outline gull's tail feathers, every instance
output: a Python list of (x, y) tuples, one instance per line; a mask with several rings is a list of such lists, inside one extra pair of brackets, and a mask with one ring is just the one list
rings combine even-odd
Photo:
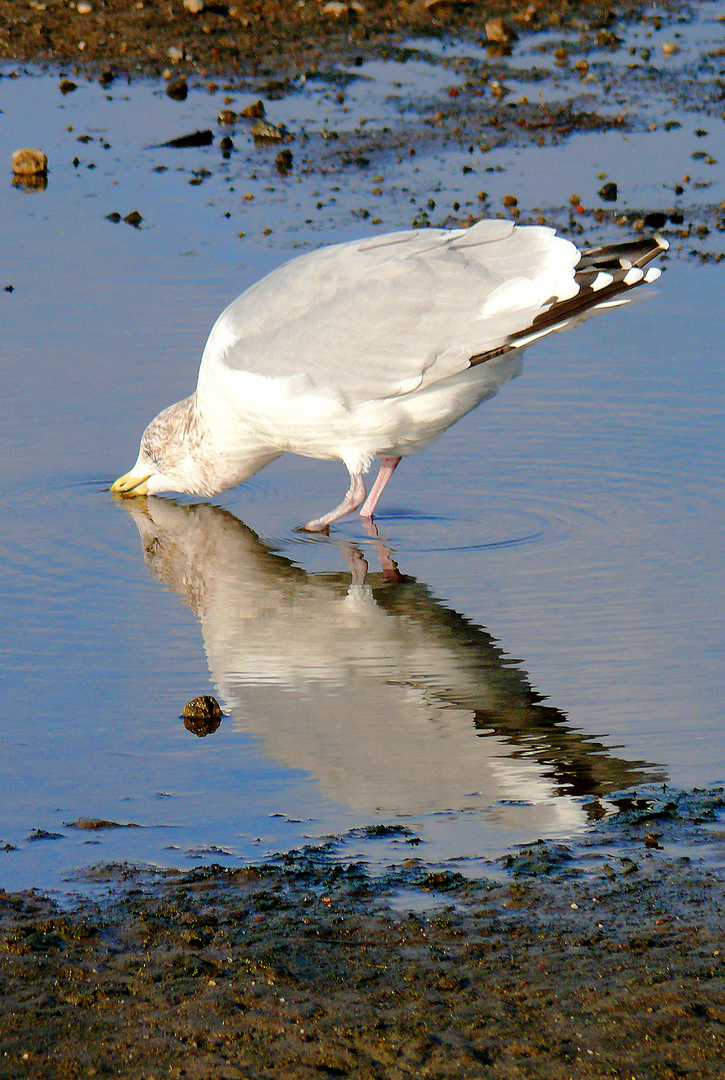
[(515, 349), (521, 349), (548, 334), (566, 329), (582, 321), (599, 310), (627, 303), (631, 298), (631, 292), (639, 285), (656, 281), (661, 272), (656, 266), (645, 269), (650, 262), (669, 247), (667, 241), (658, 236), (590, 249), (583, 252), (575, 268), (574, 278), (579, 292), (564, 301), (552, 296), (550, 305), (536, 316), (530, 325), (512, 334), (506, 344), (488, 352), (471, 356), (471, 366), (480, 364)]

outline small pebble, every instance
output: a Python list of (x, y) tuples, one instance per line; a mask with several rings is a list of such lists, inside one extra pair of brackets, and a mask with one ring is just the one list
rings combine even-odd
[(188, 94), (188, 84), (184, 77), (170, 79), (166, 86), (166, 94), (174, 100), (185, 101)]
[(511, 26), (499, 15), (488, 20), (485, 25), (485, 31), (487, 40), (494, 43), (501, 44), (509, 43), (517, 40), (518, 36)]
[(251, 133), (255, 138), (279, 140), (283, 137), (282, 131), (274, 125), (265, 120), (257, 120), (251, 127)]
[(278, 173), (282, 176), (287, 176), (293, 166), (293, 155), (289, 149), (285, 149), (276, 154), (275, 163)]
[(17, 176), (44, 176), (47, 172), (47, 156), (41, 149), (25, 148), (12, 153), (12, 167), (13, 173)]
[(260, 100), (259, 100), (249, 105), (240, 111), (240, 115), (253, 119), (262, 119), (265, 115), (265, 108), (264, 103)]
[(611, 181), (604, 184), (598, 193), (599, 197), (604, 201), (608, 201), (612, 202), (617, 200), (618, 194), (617, 184)]
[(193, 699), (184, 706), (182, 715), (186, 717), (205, 717), (220, 718), (222, 714), (218, 701), (211, 695), (202, 695)]

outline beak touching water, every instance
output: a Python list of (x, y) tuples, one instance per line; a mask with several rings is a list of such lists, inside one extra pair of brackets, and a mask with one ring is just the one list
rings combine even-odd
[(124, 474), (120, 477), (112, 484), (110, 489), (111, 493), (117, 494), (126, 497), (144, 496), (148, 494), (147, 482), (151, 474), (143, 475), (137, 475), (132, 472)]

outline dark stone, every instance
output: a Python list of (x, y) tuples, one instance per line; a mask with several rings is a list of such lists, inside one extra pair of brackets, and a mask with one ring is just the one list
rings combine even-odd
[(188, 85), (185, 78), (181, 77), (170, 80), (167, 84), (166, 89), (166, 95), (175, 100), (183, 101), (187, 98), (188, 92)]
[(618, 188), (616, 183), (610, 181), (604, 184), (598, 193), (599, 197), (604, 201), (615, 202), (618, 197)]
[(52, 832), (42, 829), (36, 829), (31, 832), (27, 838), (28, 842), (33, 842), (43, 840), (54, 840), (62, 838), (64, 834)]
[(212, 145), (214, 140), (214, 136), (211, 130), (206, 129), (194, 132), (168, 141), (158, 145), (159, 147), (186, 148), (202, 147)]
[(203, 737), (216, 731), (220, 725), (222, 717), (222, 711), (216, 699), (210, 695), (202, 695), (190, 701), (183, 709), (182, 718), (186, 729), (199, 737)]
[(278, 173), (282, 176), (286, 176), (291, 171), (293, 163), (293, 155), (289, 149), (283, 149), (276, 155), (275, 162)]

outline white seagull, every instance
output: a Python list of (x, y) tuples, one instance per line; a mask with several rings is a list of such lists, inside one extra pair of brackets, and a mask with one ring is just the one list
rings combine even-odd
[[(658, 237), (581, 251), (546, 227), (522, 227), (505, 220), (487, 220), (459, 230), (430, 229), (395, 233), (322, 248), (288, 262), (245, 291), (219, 317), (205, 346), (195, 393), (161, 412), (144, 431), (136, 464), (113, 484), (110, 491), (126, 496), (145, 496), (167, 491), (210, 496), (241, 483), (284, 452), (328, 460), (341, 459), (350, 474), (350, 487), (341, 504), (303, 527), (321, 532), (337, 519), (356, 510), (371, 519), (384, 488), (402, 457), (418, 451), (521, 371), (521, 350), (537, 339), (575, 324), (596, 310), (626, 302), (632, 289), (659, 276), (659, 270), (645, 266), (669, 245)], [(376, 457), (381, 459), (380, 471), (368, 495), (363, 477)]]

